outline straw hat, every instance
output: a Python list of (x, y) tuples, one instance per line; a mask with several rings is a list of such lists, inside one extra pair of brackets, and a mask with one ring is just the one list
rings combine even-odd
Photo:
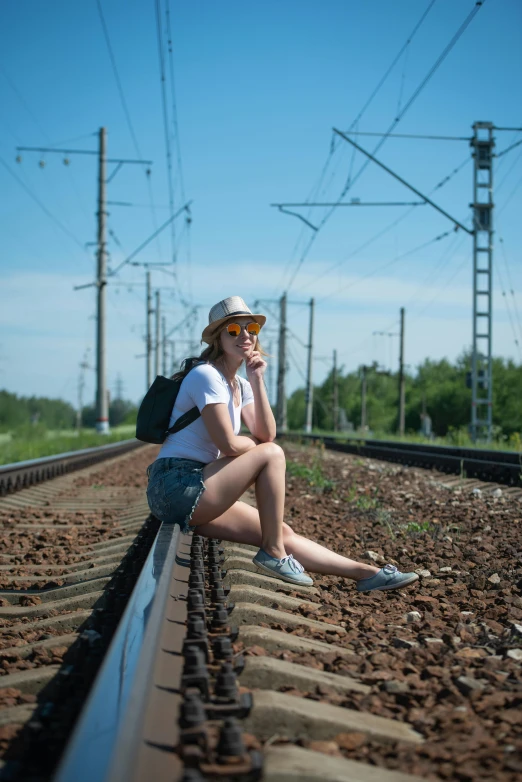
[(259, 314), (253, 314), (247, 306), (242, 298), (238, 296), (232, 296), (221, 301), (212, 307), (209, 313), (209, 323), (202, 333), (202, 341), (210, 343), (218, 328), (233, 316), (249, 316), (262, 327), (266, 321), (266, 316)]

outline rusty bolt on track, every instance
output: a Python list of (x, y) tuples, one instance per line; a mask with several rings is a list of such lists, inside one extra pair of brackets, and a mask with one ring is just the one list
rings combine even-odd
[(260, 752), (246, 750), (237, 718), (245, 718), (251, 712), (253, 700), (250, 693), (240, 693), (236, 676), (245, 667), (242, 655), (234, 659), (232, 643), (237, 637), (239, 630), (229, 625), (229, 614), (234, 605), (226, 601), (230, 588), (223, 586), (223, 552), (217, 541), (207, 541), (195, 534), (192, 539), (187, 612), (186, 637), (183, 646), (184, 661), (180, 689), (184, 697), (179, 714), (180, 737), (177, 751), (185, 766), (182, 782), (202, 782), (206, 779), (227, 779), (248, 782), (261, 779), (262, 757)]

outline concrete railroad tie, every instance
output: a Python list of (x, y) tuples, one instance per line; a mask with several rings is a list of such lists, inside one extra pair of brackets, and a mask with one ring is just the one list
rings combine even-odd
[[(349, 676), (332, 674), (270, 657), (247, 657), (239, 682), (253, 690), (253, 709), (244, 722), (244, 729), (264, 740), (279, 734), (290, 740), (305, 736), (317, 740), (333, 740), (338, 733), (354, 731), (365, 733), (374, 740), (385, 743), (398, 741), (415, 745), (423, 742), (422, 736), (405, 723), (374, 715), (278, 692), (280, 687), (291, 686), (302, 691), (314, 691), (318, 685), (328, 686), (339, 693), (352, 691), (369, 692), (370, 688)], [(317, 606), (318, 589), (313, 588), (304, 590), (257, 573), (251, 559), (256, 550), (251, 547), (224, 543), (226, 576), (225, 581), (231, 585), (230, 599), (236, 602), (231, 615), (231, 623), (239, 627), (239, 638), (245, 646), (258, 645), (269, 651), (284, 649), (300, 652), (335, 653), (349, 658), (353, 652), (340, 646), (293, 635), (289, 632), (259, 627), (259, 623), (283, 625), (288, 628), (306, 627), (339, 636), (346, 635), (346, 628), (302, 617), (297, 608), (312, 601)], [(271, 782), (297, 780), (359, 780), (371, 782), (406, 782), (414, 777), (332, 757), (309, 751), (291, 745), (267, 748), (265, 779)], [(294, 593), (302, 591), (303, 597), (287, 596), (288, 585)]]

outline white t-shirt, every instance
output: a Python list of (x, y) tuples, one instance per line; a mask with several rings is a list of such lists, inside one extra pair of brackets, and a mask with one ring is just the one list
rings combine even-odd
[[(200, 413), (207, 404), (223, 403), (227, 404), (235, 436), (239, 434), (241, 426), (241, 409), (254, 401), (252, 389), (249, 382), (240, 377), (236, 376), (242, 388), (242, 401), (239, 407), (234, 406), (233, 395), (226, 379), (213, 365), (204, 363), (193, 368), (183, 380), (172, 412), (169, 424), (169, 429), (182, 414), (197, 406)], [(157, 458), (166, 458), (171, 457), (191, 459), (207, 463), (214, 461), (220, 457), (220, 451), (211, 439), (201, 416), (185, 428), (174, 434), (168, 436), (162, 446)]]

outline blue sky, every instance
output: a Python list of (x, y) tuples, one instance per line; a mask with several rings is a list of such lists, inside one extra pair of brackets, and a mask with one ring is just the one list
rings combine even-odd
[[(304, 201), (313, 190), (329, 154), (333, 127), (348, 129), (429, 4), (428, 0), (343, 0), (250, 3), (171, 0), (170, 10), (183, 184), (175, 155), (175, 206), (193, 198), (190, 235), (181, 217), (176, 222), (178, 245), (176, 279), (166, 271), (153, 271), (153, 285), (160, 288), (169, 329), (188, 314), (181, 300), (199, 306), (197, 317), (175, 333), (179, 358), (202, 331), (210, 305), (227, 295), (241, 295), (249, 302), (277, 299), (293, 275), (312, 234), (301, 222), (270, 207), (271, 202)], [(7, 1), (0, 6), (0, 157), (75, 238), (65, 235), (0, 165), (0, 264), (2, 287), (0, 314), (0, 386), (21, 394), (43, 394), (75, 400), (80, 362), (88, 349), (94, 355), (94, 289), (72, 290), (93, 280), (95, 227), (97, 158), (71, 155), (66, 167), (60, 155), (23, 153), (20, 165), (15, 162), (17, 145), (96, 149), (98, 127), (107, 126), (109, 156), (135, 158), (137, 154), (122, 107), (95, 0)], [(365, 243), (408, 211), (406, 207), (339, 208), (325, 224), (300, 266), (290, 289), (289, 323), (292, 333), (289, 391), (302, 384), (307, 336), (307, 299), (317, 297), (314, 378), (322, 382), (335, 347), (346, 370), (373, 360), (397, 367), (397, 338), (373, 335), (374, 330), (396, 333), (399, 307), (406, 306), (406, 360), (412, 369), (425, 358), (456, 357), (471, 340), (471, 240), (461, 233), (445, 237), (401, 259), (409, 251), (452, 229), (452, 224), (428, 206), (419, 207), (365, 248)], [(522, 127), (522, 6), (518, 0), (488, 0), (398, 125), (395, 132), (469, 137), (474, 120), (489, 120), (502, 127)], [(113, 233), (109, 245), (113, 269), (168, 217), (169, 204), (154, 1), (150, 0), (100, 0), (140, 154), (152, 161), (151, 190), (156, 207), (153, 217), (144, 167), (126, 165), (108, 186), (108, 200), (133, 202), (134, 207), (111, 206), (108, 225)], [(517, 230), (522, 204), (522, 145), (495, 163), (496, 238), (495, 261), (508, 295), (502, 296), (499, 278), (495, 278), (494, 353), (521, 361), (504, 300), (511, 302), (513, 329), (519, 328), (513, 303), (522, 317), (522, 268)], [(358, 123), (361, 131), (384, 131), (411, 96), (474, 6), (473, 0), (436, 0), (413, 40)], [(436, 201), (461, 222), (469, 218), (472, 177), (468, 142), (389, 139), (378, 153), (380, 159), (426, 194), (462, 163), (463, 169), (433, 195)], [(112, 279), (108, 294), (108, 377), (112, 391), (119, 374), (129, 398), (138, 399), (144, 388), (144, 304), (143, 269), (127, 267)], [(367, 167), (345, 197), (371, 201), (412, 201), (414, 195), (372, 164)], [(340, 141), (316, 198), (335, 202), (350, 172), (355, 174), (365, 160)], [(137, 256), (141, 262), (171, 262), (169, 229)], [(497, 151), (522, 138), (522, 133), (497, 132)], [(93, 398), (94, 373), (89, 370), (85, 397)], [(361, 136), (358, 143), (370, 151), (377, 139)], [(314, 209), (308, 219), (318, 223), (326, 210)], [(276, 351), (276, 337), (267, 330), (265, 342)]]

